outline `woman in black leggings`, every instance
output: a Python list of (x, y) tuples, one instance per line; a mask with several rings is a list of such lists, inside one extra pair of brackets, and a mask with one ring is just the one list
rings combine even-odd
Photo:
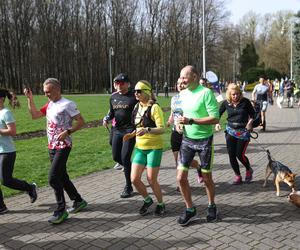
[[(35, 202), (37, 198), (36, 187), (36, 183), (30, 184), (25, 181), (13, 178), (13, 173), (16, 156), (16, 151), (15, 146), (12, 139), (12, 136), (16, 135), (16, 127), (15, 120), (10, 110), (4, 107), (5, 98), (7, 97), (12, 105), (12, 94), (4, 89), (0, 89), (0, 178), (1, 184), (7, 187), (18, 190), (25, 191), (29, 194), (31, 203)], [(4, 202), (3, 198), (3, 194), (0, 187), (0, 214), (6, 213), (8, 210)]]
[[(254, 114), (254, 110), (250, 100), (244, 97), (243, 96), (239, 85), (235, 84), (229, 84), (226, 94), (226, 100), (221, 105), (219, 111), (221, 117), (226, 110), (228, 114), (227, 122), (228, 121), (226, 128), (225, 134), (227, 149), (229, 156), (230, 163), (235, 175), (233, 183), (235, 185), (242, 184), (242, 179), (239, 167), (238, 159), (245, 167), (246, 169), (245, 183), (250, 183), (253, 175), (253, 171), (251, 167), (248, 159), (245, 154), (248, 145), (250, 140), (250, 133), (248, 132), (252, 130), (252, 125)], [(220, 124), (215, 125), (218, 132), (221, 128)]]

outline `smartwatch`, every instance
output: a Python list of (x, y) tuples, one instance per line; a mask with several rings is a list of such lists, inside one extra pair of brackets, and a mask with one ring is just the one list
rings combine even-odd
[(194, 123), (194, 119), (190, 118), (188, 122), (189, 125), (192, 125)]

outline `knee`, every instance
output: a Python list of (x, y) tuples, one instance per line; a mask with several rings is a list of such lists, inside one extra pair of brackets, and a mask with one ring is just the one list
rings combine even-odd
[(131, 180), (132, 184), (136, 186), (137, 184), (141, 182), (140, 178), (137, 176), (131, 176)]
[(151, 187), (152, 187), (157, 184), (157, 179), (150, 176), (148, 176), (147, 179), (148, 182)]
[(177, 181), (180, 186), (183, 186), (187, 184), (188, 182), (188, 181), (187, 177), (179, 173), (178, 175), (177, 173)]

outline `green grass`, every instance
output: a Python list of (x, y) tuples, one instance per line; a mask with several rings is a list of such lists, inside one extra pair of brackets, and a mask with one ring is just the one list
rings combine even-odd
[[(80, 130), (72, 135), (73, 141), (73, 147), (68, 162), (68, 171), (71, 179), (77, 177), (112, 167), (114, 163), (112, 159), (111, 148), (108, 143), (109, 137), (107, 130), (101, 126), (99, 127)], [(48, 186), (48, 172), (50, 164), (47, 147), (47, 139), (45, 135), (44, 137), (16, 141), (17, 155), (14, 172), (14, 177), (23, 179), (29, 182), (36, 182), (39, 187)], [(107, 112), (109, 107), (108, 102), (109, 96), (105, 95), (71, 95), (66, 97), (76, 102), (86, 122), (96, 120), (100, 121)], [(27, 102), (24, 96), (19, 97), (21, 104), (21, 108), (13, 111), (17, 122), (17, 129), (18, 133), (45, 129), (46, 122), (44, 118), (37, 120), (32, 120), (27, 109)], [(166, 132), (163, 136), (164, 140), (164, 150), (170, 149), (170, 136), (171, 130), (168, 128)], [(169, 107), (171, 98), (158, 97), (158, 101), (161, 107)], [(35, 102), (38, 109), (48, 100), (43, 96), (35, 96)], [(17, 193), (18, 191), (2, 187), (6, 198), (7, 197)], [(165, 122), (167, 120), (170, 112), (164, 113)], [(227, 117), (222, 117), (224, 121)]]

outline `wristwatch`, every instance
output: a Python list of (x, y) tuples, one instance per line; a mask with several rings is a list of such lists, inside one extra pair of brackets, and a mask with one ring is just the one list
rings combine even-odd
[(147, 129), (148, 134), (149, 133), (151, 132), (151, 128), (149, 126)]
[(192, 125), (194, 123), (194, 119), (190, 118), (188, 122), (189, 125)]
[(70, 136), (72, 132), (71, 129), (67, 129), (68, 136), (69, 134)]

